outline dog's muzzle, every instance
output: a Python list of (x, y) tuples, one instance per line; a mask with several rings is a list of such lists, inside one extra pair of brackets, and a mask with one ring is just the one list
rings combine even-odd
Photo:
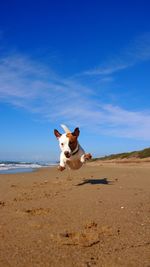
[(65, 151), (64, 154), (66, 157), (66, 158), (70, 158), (71, 156), (71, 154), (67, 151)]

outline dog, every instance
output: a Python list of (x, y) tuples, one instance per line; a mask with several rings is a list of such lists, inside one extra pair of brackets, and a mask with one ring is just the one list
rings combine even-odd
[(58, 140), (61, 151), (60, 158), (60, 164), (58, 168), (61, 171), (65, 170), (66, 166), (66, 165), (71, 169), (76, 170), (82, 167), (82, 166), (86, 161), (87, 160), (91, 159), (92, 157), (90, 153), (86, 154), (84, 150), (80, 145), (78, 141), (78, 136), (79, 138), (80, 131), (78, 127), (73, 130), (75, 131), (71, 132), (66, 126), (62, 124), (61, 126), (65, 132), (64, 134), (61, 134), (58, 130), (54, 129), (54, 134)]

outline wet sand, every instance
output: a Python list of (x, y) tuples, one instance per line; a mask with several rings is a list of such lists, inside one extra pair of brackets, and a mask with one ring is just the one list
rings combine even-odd
[(77, 171), (72, 171), (66, 170), (61, 173), (55, 168), (44, 168), (31, 173), (24, 173), (0, 175), (0, 267), (10, 266), (31, 267), (37, 266), (44, 267), (50, 266), (55, 267), (89, 267), (100, 266), (104, 267), (125, 266), (146, 267), (150, 266), (150, 164), (114, 164), (90, 163)]

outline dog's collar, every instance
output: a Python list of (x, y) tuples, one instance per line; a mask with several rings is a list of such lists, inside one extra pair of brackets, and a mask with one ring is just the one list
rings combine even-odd
[(74, 151), (72, 151), (71, 155), (76, 155), (74, 154), (78, 153), (79, 149), (79, 145), (77, 143), (77, 146)]

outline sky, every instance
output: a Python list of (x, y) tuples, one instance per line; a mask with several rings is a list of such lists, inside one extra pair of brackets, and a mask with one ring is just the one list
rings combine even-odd
[(150, 1), (132, 1), (99, 0), (88, 1), (58, 0), (52, 1), (43, 0), (33, 1), (6, 0), (0, 2), (0, 160), (41, 161), (59, 161), (59, 151), (58, 142), (52, 132), (55, 128), (64, 133), (59, 124), (65, 124), (73, 131), (76, 126), (80, 128), (79, 142), (87, 152), (92, 153), (94, 157), (117, 153), (142, 149), (150, 146), (150, 15)]

